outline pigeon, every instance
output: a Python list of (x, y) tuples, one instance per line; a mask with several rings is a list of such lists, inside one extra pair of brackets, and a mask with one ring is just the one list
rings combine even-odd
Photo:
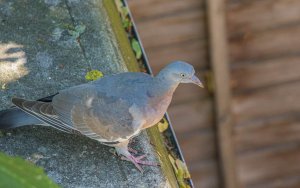
[(136, 157), (132, 154), (134, 150), (128, 147), (129, 140), (138, 135), (141, 131), (158, 123), (164, 116), (171, 101), (174, 91), (180, 83), (193, 83), (203, 88), (202, 82), (195, 76), (195, 71), (192, 65), (182, 61), (174, 61), (166, 66), (155, 76), (139, 72), (128, 72), (105, 76), (95, 81), (68, 88), (61, 91), (53, 97), (52, 102), (32, 101), (19, 98), (12, 98), (12, 103), (17, 106), (0, 114), (0, 128), (12, 128), (25, 125), (33, 124), (37, 124), (54, 127), (59, 130), (69, 133), (81, 134), (90, 138), (98, 141), (102, 144), (113, 147), (118, 155), (134, 164), (136, 168), (142, 171), (141, 165), (153, 165), (153, 163), (142, 160), (146, 155)]

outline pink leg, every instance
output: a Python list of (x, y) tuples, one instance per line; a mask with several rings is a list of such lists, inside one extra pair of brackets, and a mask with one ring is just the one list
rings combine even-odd
[(140, 164), (143, 165), (154, 166), (158, 166), (160, 165), (154, 162), (146, 161), (141, 160), (143, 159), (147, 156), (146, 155), (136, 156), (138, 157), (133, 156), (128, 150), (130, 149), (127, 146), (127, 145), (122, 146), (122, 145), (114, 147), (116, 148), (116, 152), (120, 155), (122, 155), (121, 159), (124, 160), (132, 162), (136, 167), (139, 171), (143, 172), (143, 170)]
[(135, 154), (138, 154), (138, 151), (130, 147), (128, 147), (128, 151), (129, 151)]
[[(146, 157), (146, 155), (142, 155), (137, 157), (131, 156), (131, 159), (132, 159), (138, 164), (150, 166), (159, 166), (159, 164), (155, 162), (147, 161), (143, 161), (142, 159)], [(122, 160), (131, 161), (130, 159), (127, 158), (129, 157), (122, 156), (121, 158)]]

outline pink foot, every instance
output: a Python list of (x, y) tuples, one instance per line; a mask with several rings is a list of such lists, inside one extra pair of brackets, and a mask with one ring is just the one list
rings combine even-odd
[(139, 164), (143, 165), (152, 166), (159, 166), (159, 164), (154, 162), (146, 161), (141, 160), (143, 159), (147, 156), (146, 155), (142, 155), (137, 157), (135, 157), (132, 155), (127, 157), (123, 156), (122, 155), (121, 159), (124, 160), (132, 162), (136, 167), (136, 168), (142, 172), (143, 172), (143, 170)]
[(159, 165), (158, 163), (141, 160), (143, 159), (147, 156), (146, 155), (136, 156), (138, 157), (133, 156), (129, 151), (130, 151), (135, 154), (139, 153), (135, 150), (131, 148), (128, 148), (128, 141), (123, 143), (122, 143), (116, 146), (115, 145), (116, 152), (120, 157), (121, 155), (121, 159), (124, 160), (132, 162), (139, 171), (143, 172), (143, 170), (140, 165), (156, 166), (160, 166)]

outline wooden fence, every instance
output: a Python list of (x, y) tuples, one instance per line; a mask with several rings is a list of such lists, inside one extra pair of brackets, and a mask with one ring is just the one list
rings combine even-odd
[(169, 110), (170, 116), (193, 178), (196, 187), (253, 187), (257, 188), (278, 187), (300, 187), (300, 34), (300, 0), (294, 0), (163, 0), (128, 0), (152, 68), (156, 74), (159, 69), (170, 61), (178, 59), (188, 61), (196, 67), (198, 73), (206, 82), (209, 90), (201, 90), (193, 86), (181, 86), (174, 96), (174, 100)]

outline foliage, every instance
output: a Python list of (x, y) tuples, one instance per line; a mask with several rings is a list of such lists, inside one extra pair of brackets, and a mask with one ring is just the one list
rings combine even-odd
[(169, 158), (175, 172), (177, 179), (180, 188), (189, 188), (191, 187), (187, 184), (185, 180), (191, 178), (190, 174), (185, 163), (179, 159), (174, 159), (169, 153)]
[(2, 153), (0, 153), (0, 187), (18, 188), (22, 187), (35, 188), (47, 187), (48, 188), (58, 188), (59, 186), (49, 179), (45, 174), (43, 169), (35, 166), (32, 164), (18, 157), (10, 157)]
[(138, 41), (137, 40), (133, 38), (131, 41), (131, 45), (135, 53), (137, 59), (140, 59), (142, 55), (142, 51)]
[(126, 30), (129, 38), (131, 42), (131, 46), (135, 54), (137, 60), (139, 60), (142, 56), (142, 51), (141, 47), (139, 43), (135, 38), (135, 37), (132, 32), (132, 25), (133, 25), (131, 20), (130, 17), (128, 8), (125, 6), (124, 5), (122, 0), (115, 0), (116, 5), (119, 13), (120, 14), (123, 26)]

